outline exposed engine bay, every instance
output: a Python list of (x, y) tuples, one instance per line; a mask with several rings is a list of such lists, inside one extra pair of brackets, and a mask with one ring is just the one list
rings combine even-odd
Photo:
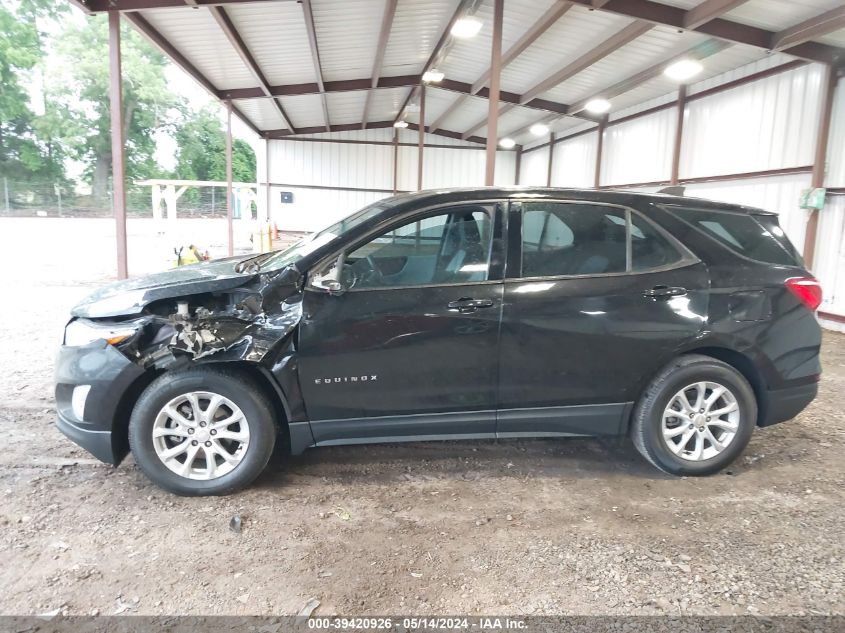
[(259, 362), (272, 350), (279, 347), (291, 334), (302, 317), (300, 284), (278, 279), (282, 275), (293, 277), (287, 270), (274, 274), (258, 275), (242, 286), (217, 292), (212, 291), (157, 300), (145, 305), (140, 316), (132, 319), (132, 323), (138, 326), (136, 333), (118, 346), (121, 352), (145, 369), (163, 370), (186, 366), (199, 360), (214, 361), (241, 360)]

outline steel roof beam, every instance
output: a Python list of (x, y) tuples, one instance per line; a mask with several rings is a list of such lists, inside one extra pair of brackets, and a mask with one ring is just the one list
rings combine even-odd
[(72, 3), (78, 6), (88, 13), (96, 13), (112, 11), (131, 12), (154, 9), (185, 8), (187, 3), (199, 7), (207, 7), (233, 5), (253, 3), (266, 3), (284, 1), (294, 2), (299, 0), (190, 0), (186, 3), (186, 0), (71, 0)]
[[(681, 30), (685, 30), (684, 22), (688, 12), (684, 9), (667, 5), (651, 0), (610, 0), (599, 9), (614, 13), (667, 26)], [(690, 30), (735, 43), (771, 50), (774, 32), (721, 18), (715, 18)], [(845, 49), (811, 41), (783, 48), (782, 52), (810, 61), (839, 65), (845, 63)], [(591, 0), (571, 0), (572, 2), (592, 8)]]
[[(502, 55), (502, 69), (512, 62), (563, 16), (573, 5), (569, 2), (558, 2), (545, 12), (526, 32), (523, 36)], [(491, 75), (491, 68), (488, 68), (472, 85), (472, 94), (476, 94), (489, 80)]]
[[(562, 115), (568, 114), (571, 107), (566, 104), (538, 98), (521, 104), (522, 94), (505, 91), (500, 91), (500, 101), (511, 107), (516, 105)], [(324, 83), (325, 93), (371, 90), (371, 78), (362, 78), (353, 80), (329, 81)], [(320, 94), (319, 86), (315, 83), (270, 86), (271, 96), (296, 96)], [(222, 89), (215, 92), (219, 99), (243, 99), (268, 98), (263, 88)], [(377, 88), (418, 87), (420, 79), (420, 75), (407, 75), (409, 76), (385, 77), (379, 78)], [(444, 79), (441, 83), (428, 85), (428, 88), (456, 93), (469, 98), (471, 91), (471, 84), (454, 80)], [(484, 99), (489, 98), (489, 89), (485, 86), (474, 96)], [(598, 118), (585, 114), (577, 113), (573, 116), (596, 122)]]
[(749, 1), (747, 0), (703, 0), (705, 1), (691, 9), (687, 10), (683, 19), (683, 25), (685, 29), (691, 30), (714, 19)]
[(521, 102), (522, 104), (557, 86), (623, 47), (650, 30), (654, 26), (648, 22), (637, 20), (586, 53), (534, 86), (522, 95)]
[[(538, 95), (544, 93), (584, 70), (624, 46), (651, 29), (653, 25), (644, 21), (637, 20), (632, 23), (603, 42), (531, 88), (527, 92), (520, 96), (516, 104), (531, 107), (530, 104), (537, 100)], [(486, 125), (487, 118), (479, 121), (464, 132), (464, 137), (468, 137)], [(499, 112), (499, 117), (513, 108), (515, 104), (509, 104), (502, 107)], [(561, 114), (566, 115), (569, 109), (567, 105)], [(502, 101), (508, 101), (503, 95)]]
[[(215, 6), (209, 8), (212, 15), (241, 59), (258, 81), (262, 90), (267, 97), (272, 97), (269, 83), (226, 12), (224, 8)], [(293, 126), (280, 102), (274, 98), (273, 102), (285, 125), (293, 130)]]
[[(502, 69), (513, 61), (530, 46), (568, 11), (573, 5), (569, 2), (560, 2), (555, 4), (548, 10), (527, 30), (523, 36), (502, 55)], [(438, 129), (448, 117), (460, 108), (467, 101), (467, 96), (465, 95), (456, 99), (431, 125), (431, 129)], [(491, 68), (489, 68), (472, 84), (470, 93), (474, 95), (482, 89), (490, 78)]]
[(628, 92), (657, 77), (661, 76), (666, 67), (680, 59), (691, 59), (702, 60), (724, 50), (732, 45), (721, 40), (715, 39), (709, 39), (681, 53), (668, 57), (628, 78), (595, 93), (571, 105), (567, 114), (574, 114), (583, 111), (589, 101), (598, 98), (611, 99)]
[(367, 91), (362, 117), (362, 124), (365, 126), (368, 119), (370, 104), (372, 96), (372, 89), (378, 88), (378, 85), (384, 58), (390, 34), (398, 0), (386, 0), (377, 47), (371, 74), (371, 81), (370, 90)]
[[(368, 90), (373, 88), (371, 78), (328, 81), (323, 82), (324, 93), (331, 93)], [(298, 96), (320, 94), (320, 86), (315, 82), (298, 84), (288, 84), (276, 86), (270, 86), (270, 91), (273, 96)], [(401, 88), (417, 86), (420, 81), (420, 75), (405, 75), (392, 77), (380, 77), (375, 89)], [(226, 89), (215, 91), (219, 97), (225, 99), (246, 99), (263, 98), (267, 96), (259, 86), (255, 88), (242, 88)]]
[[(266, 131), (262, 133), (265, 138), (274, 139), (281, 139), (304, 134), (315, 134), (325, 132), (325, 129), (321, 126), (298, 128), (295, 134), (286, 129), (274, 130)], [(352, 124), (337, 124), (331, 125), (331, 132), (353, 131), (361, 129), (362, 123), (354, 123)], [(381, 129), (393, 127), (394, 121), (367, 122), (364, 129)], [(428, 132), (436, 135), (454, 139), (461, 140), (461, 133), (449, 130), (439, 130), (435, 132)], [(486, 144), (486, 139), (481, 137), (472, 137), (466, 140), (473, 143), (482, 144)], [(419, 126), (414, 123), (409, 123), (408, 129), (414, 131), (419, 131)]]
[[(448, 43), (451, 37), (450, 32), (455, 23), (464, 13), (473, 0), (459, 0), (458, 4), (452, 16), (440, 36), (420, 74), (421, 75), (432, 68), (440, 53)], [(395, 119), (396, 122), (403, 118), (407, 107), (413, 98), (420, 86), (419, 85), (412, 88), (399, 110)], [(423, 126), (426, 123), (422, 122)]]
[(778, 51), (807, 42), (837, 30), (845, 28), (845, 5), (844, 5), (818, 15), (777, 33), (772, 36), (771, 46), (772, 50)]
[(311, 0), (301, 0), (301, 4), (303, 11), (315, 74), (321, 97), (324, 120), (327, 132), (330, 127), (330, 121), (324, 84), (318, 45), (311, 4)]

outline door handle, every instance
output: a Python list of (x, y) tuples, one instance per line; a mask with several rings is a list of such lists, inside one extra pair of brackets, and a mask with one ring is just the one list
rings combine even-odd
[(491, 307), (494, 305), (494, 301), (487, 299), (483, 299), (461, 298), (461, 299), (448, 303), (447, 308), (451, 311), (456, 311), (460, 313), (468, 313), (475, 312), (477, 309)]
[(671, 297), (682, 296), (687, 294), (687, 289), (682, 287), (673, 287), (662, 285), (657, 285), (651, 289), (643, 291), (643, 296), (656, 299)]

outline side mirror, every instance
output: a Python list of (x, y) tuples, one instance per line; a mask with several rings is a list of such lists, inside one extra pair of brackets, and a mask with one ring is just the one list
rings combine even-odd
[(333, 296), (339, 296), (345, 292), (343, 285), (340, 281), (329, 278), (318, 278), (320, 277), (311, 279), (310, 286), (315, 289), (324, 291)]
[(327, 280), (323, 283), (323, 287), (327, 290), (330, 295), (338, 295), (343, 294), (344, 290), (343, 286), (340, 281), (334, 280)]

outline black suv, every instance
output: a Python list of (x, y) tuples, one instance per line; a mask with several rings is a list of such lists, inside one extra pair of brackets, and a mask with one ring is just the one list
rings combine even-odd
[(282, 251), (203, 263), (107, 286), (74, 308), (57, 361), (58, 428), (97, 457), (116, 466), (130, 449), (141, 469), (162, 488), (186, 495), (224, 494), (249, 484), (266, 466), (278, 438), (293, 455), (313, 446), (413, 440), (628, 435), (645, 458), (661, 470), (678, 475), (710, 475), (730, 463), (744, 449), (754, 429), (792, 418), (816, 397), (821, 331), (815, 316), (822, 292), (771, 212), (673, 195), (535, 188), (480, 188), (417, 193), (384, 199)]

